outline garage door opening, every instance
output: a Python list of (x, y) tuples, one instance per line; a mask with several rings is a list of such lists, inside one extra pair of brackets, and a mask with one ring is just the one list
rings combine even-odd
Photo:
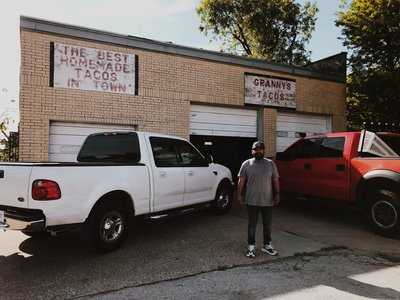
[(251, 146), (253, 142), (257, 140), (256, 138), (236, 137), (205, 136), (201, 136), (191, 135), (190, 140), (203, 154), (207, 155), (211, 154), (213, 157), (215, 163), (221, 164), (227, 167), (231, 170), (233, 179), (236, 183), (238, 172), (243, 161), (251, 157)]
[(190, 119), (190, 139), (192, 143), (204, 153), (212, 155), (215, 163), (219, 163), (227, 167), (231, 170), (234, 180), (237, 181), (237, 174), (243, 161), (247, 159), (251, 156), (251, 145), (257, 138), (257, 111), (253, 109), (208, 106), (202, 105), (192, 105)]

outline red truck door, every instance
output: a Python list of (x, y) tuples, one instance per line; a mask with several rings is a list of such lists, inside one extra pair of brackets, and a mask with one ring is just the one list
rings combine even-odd
[(343, 136), (324, 137), (322, 140), (319, 148), (318, 157), (313, 160), (311, 164), (312, 171), (310, 180), (314, 183), (308, 187), (313, 189), (309, 191), (309, 194), (317, 197), (343, 200), (347, 198), (348, 184), (348, 179), (349, 173), (347, 161), (344, 156), (345, 137)]
[(280, 177), (280, 184), (283, 191), (298, 194), (309, 194), (309, 191), (315, 187), (312, 177), (312, 162), (317, 156), (319, 144), (322, 138), (310, 138), (308, 139), (301, 139), (291, 146), (285, 151), (277, 155), (277, 159), (276, 161)]

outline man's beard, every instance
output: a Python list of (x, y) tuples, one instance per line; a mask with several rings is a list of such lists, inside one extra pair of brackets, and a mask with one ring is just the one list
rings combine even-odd
[(255, 155), (254, 153), (254, 157), (256, 160), (260, 160), (263, 159), (264, 155), (261, 153), (256, 153)]

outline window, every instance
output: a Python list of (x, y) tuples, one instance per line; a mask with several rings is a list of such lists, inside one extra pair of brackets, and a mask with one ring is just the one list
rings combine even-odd
[(83, 145), (77, 159), (80, 162), (124, 162), (137, 163), (140, 159), (140, 150), (137, 133), (103, 133), (89, 136)]
[(177, 141), (177, 142), (179, 146), (178, 147), (180, 156), (182, 163), (183, 166), (201, 167), (208, 166), (207, 162), (201, 154), (192, 145), (185, 141), (181, 140)]
[(312, 138), (308, 139), (304, 139), (300, 140), (292, 146), (288, 148), (285, 152), (289, 157), (293, 159), (302, 158), (310, 158), (317, 157), (319, 146), (321, 139), (319, 138)]
[(176, 147), (176, 143), (174, 139), (154, 137), (150, 137), (150, 141), (152, 149), (154, 159), (157, 167), (180, 167), (180, 162), (178, 156)]
[(326, 137), (328, 138), (324, 138), (321, 144), (319, 153), (319, 157), (331, 157), (333, 158), (338, 157), (342, 157), (344, 147), (345, 139), (344, 137)]
[(377, 135), (393, 150), (393, 151), (397, 153), (397, 155), (400, 155), (400, 135), (380, 134)]

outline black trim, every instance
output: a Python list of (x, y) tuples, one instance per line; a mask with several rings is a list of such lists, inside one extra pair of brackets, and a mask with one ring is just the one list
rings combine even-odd
[(49, 77), (49, 87), (54, 87), (54, 42), (50, 42), (50, 56), (49, 54), (50, 59), (49, 66), (50, 64)]
[(45, 217), (42, 210), (37, 209), (33, 209), (21, 208), (9, 206), (0, 205), (0, 210), (4, 211), (5, 213), (5, 218), (9, 217), (15, 219), (23, 221), (34, 221), (38, 220), (45, 219)]
[(138, 96), (139, 86), (139, 60), (138, 55), (135, 55), (135, 95)]

